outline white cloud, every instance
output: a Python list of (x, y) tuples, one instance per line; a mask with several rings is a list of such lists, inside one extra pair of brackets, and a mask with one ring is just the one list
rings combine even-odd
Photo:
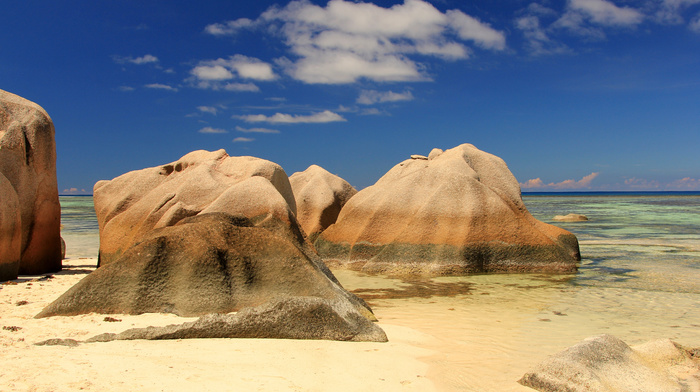
[(278, 123), (286, 123), (290, 124), (297, 123), (322, 123), (348, 121), (346, 119), (336, 113), (327, 110), (325, 111), (309, 115), (296, 115), (277, 113), (271, 116), (261, 115), (263, 114), (236, 116), (235, 117), (251, 123), (259, 122)]
[(251, 142), (255, 140), (256, 139), (250, 138), (242, 137), (238, 137), (234, 139), (233, 140), (234, 143), (243, 142)]
[(128, 56), (125, 57), (121, 56), (114, 56), (112, 57), (115, 62), (122, 64), (129, 63), (139, 65), (159, 62), (159, 59), (155, 56), (148, 54), (140, 57), (135, 58)]
[(552, 182), (553, 183), (546, 184), (539, 178), (529, 180), (524, 183), (520, 183), (521, 189), (551, 189), (555, 190), (572, 189), (583, 189), (590, 188), (592, 182), (599, 174), (598, 172), (594, 172), (577, 181), (570, 179), (556, 183)]
[(263, 128), (250, 128), (248, 129), (238, 126), (236, 128), (237, 131), (245, 133), (256, 133), (273, 134), (277, 134), (281, 132), (279, 130)]
[(199, 130), (198, 133), (211, 134), (218, 134), (227, 133), (229, 132), (223, 129), (208, 127), (206, 127)]
[(638, 10), (628, 7), (619, 7), (609, 1), (603, 0), (570, 0), (569, 8), (582, 13), (592, 20), (592, 22), (602, 25), (611, 26), (626, 26), (637, 25), (643, 21), (644, 15)]
[(176, 92), (178, 91), (178, 89), (174, 87), (168, 85), (156, 83), (152, 83), (154, 84), (148, 84), (144, 86), (144, 87), (152, 89), (158, 89)]
[(351, 83), (363, 78), (376, 81), (419, 81), (430, 80), (425, 71), (425, 67), (409, 57), (417, 54), (453, 60), (468, 58), (470, 50), (463, 43), (470, 42), (477, 46), (491, 50), (503, 50), (506, 46), (504, 33), (458, 10), (450, 10), (443, 13), (424, 0), (408, 0), (386, 9), (371, 3), (336, 0), (329, 1), (325, 7), (315, 5), (306, 0), (291, 1), (286, 7), (271, 7), (255, 21), (243, 19), (207, 26), (206, 32), (216, 35), (232, 35), (241, 29), (265, 25), (282, 34), (295, 59), (284, 59), (278, 63), (292, 77), (307, 83), (338, 84)]
[(124, 92), (130, 92), (135, 90), (135, 88), (130, 86), (122, 86), (118, 87), (118, 90)]
[(207, 81), (218, 81), (231, 79), (234, 77), (233, 73), (221, 65), (213, 64), (215, 65), (203, 65), (197, 66), (191, 70), (191, 74), (200, 80)]
[(684, 23), (684, 19), (682, 13), (691, 6), (696, 4), (700, 4), (700, 0), (662, 0), (658, 10), (654, 16), (658, 22), (669, 24), (680, 24)]
[(194, 68), (189, 72), (195, 77), (200, 80), (209, 81), (219, 81), (233, 79), (235, 74), (239, 77), (245, 79), (251, 79), (261, 81), (268, 81), (275, 80), (277, 76), (272, 69), (271, 65), (258, 59), (241, 55), (234, 55), (226, 59), (220, 58), (216, 60), (210, 60), (202, 61)]
[(382, 92), (374, 90), (363, 90), (360, 95), (357, 99), (357, 103), (365, 105), (370, 105), (378, 103), (390, 102), (405, 101), (410, 101), (414, 99), (412, 92), (407, 90), (402, 93), (396, 93), (392, 91)]
[(209, 113), (215, 115), (217, 114), (218, 110), (216, 107), (206, 106), (201, 106), (197, 107), (198, 110), (205, 113)]
[(539, 17), (535, 15), (528, 15), (516, 19), (515, 24), (516, 28), (522, 32), (527, 42), (528, 49), (531, 53), (536, 55), (567, 52), (568, 48), (564, 45), (551, 39), (547, 31), (541, 26)]
[(700, 33), (700, 14), (699, 14), (694, 17), (694, 19), (690, 22), (689, 26), (690, 30), (696, 32), (696, 33)]

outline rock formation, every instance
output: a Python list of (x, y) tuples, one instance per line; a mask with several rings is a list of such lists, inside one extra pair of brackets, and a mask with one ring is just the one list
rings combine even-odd
[(568, 222), (577, 222), (586, 221), (590, 220), (584, 215), (572, 213), (565, 215), (557, 215), (553, 218), (555, 221)]
[(317, 249), (326, 262), (369, 272), (440, 275), (485, 272), (573, 272), (580, 257), (576, 236), (566, 231), (539, 221), (530, 215), (522, 201), (518, 182), (499, 157), (483, 152), (468, 143), (446, 151), (434, 149), (427, 158), (418, 156), (400, 163), (383, 176), (376, 184), (359, 192), (343, 207), (336, 223), (321, 233), (315, 243)]
[[(60, 228), (60, 206), (58, 196), (56, 173), (56, 153), (53, 124), (47, 113), (39, 105), (0, 89), (0, 199), (3, 205), (0, 209), (0, 245), (0, 280), (14, 279), (19, 274), (39, 274), (61, 270)], [(19, 216), (20, 240), (16, 241), (17, 215)]]
[(297, 229), (296, 223), (292, 223), (296, 210), (295, 200), (286, 173), (279, 165), (262, 159), (250, 157), (230, 157), (223, 149), (215, 152), (201, 151), (191, 152), (175, 162), (166, 165), (129, 172), (109, 181), (99, 181), (94, 187), (94, 203), (100, 231), (100, 265), (105, 265), (118, 258), (125, 251), (139, 241), (153, 229), (171, 226), (183, 219), (200, 213), (219, 212), (245, 216), (252, 219), (256, 225), (264, 225), (265, 221), (280, 222), (291, 230)]
[(312, 165), (303, 172), (294, 173), (289, 179), (297, 205), (297, 219), (302, 228), (308, 236), (309, 240), (313, 242), (323, 230), (335, 222), (342, 208), (349, 199), (358, 192), (348, 182), (316, 165)]
[(323, 299), (316, 297), (290, 297), (257, 307), (244, 309), (235, 314), (208, 314), (193, 322), (161, 327), (135, 328), (116, 334), (104, 334), (89, 338), (86, 343), (107, 341), (144, 339), (151, 340), (199, 338), (257, 338), (302, 339), (386, 342), (387, 338), (383, 330), (361, 315), (345, 301), (337, 301)]
[(695, 391), (700, 390), (700, 363), (692, 358), (688, 351), (667, 339), (654, 341), (632, 348), (622, 341), (611, 335), (600, 335), (585, 340), (543, 361), (519, 380), (520, 384), (542, 392), (603, 392), (624, 391), (647, 392)]

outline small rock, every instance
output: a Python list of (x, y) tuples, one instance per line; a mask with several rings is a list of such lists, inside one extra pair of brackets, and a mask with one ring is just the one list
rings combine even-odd
[(68, 339), (52, 338), (54, 339), (50, 339), (43, 341), (35, 343), (35, 345), (40, 346), (56, 346), (58, 345), (71, 347), (75, 347), (79, 345), (79, 342), (73, 339)]
[(567, 215), (558, 215), (553, 218), (555, 221), (570, 222), (575, 222), (586, 221), (590, 220), (584, 215), (571, 213)]
[(428, 160), (428, 157), (421, 155), (413, 154), (415, 155), (411, 155), (410, 158), (416, 160)]

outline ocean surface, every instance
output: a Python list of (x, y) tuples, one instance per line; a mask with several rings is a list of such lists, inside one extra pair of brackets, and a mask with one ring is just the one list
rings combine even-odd
[[(514, 382), (539, 361), (588, 337), (609, 332), (632, 345), (666, 337), (689, 347), (700, 347), (700, 193), (649, 194), (627, 193), (560, 193), (556, 194), (523, 194), (523, 200), (534, 217), (573, 232), (579, 239), (582, 258), (578, 273), (563, 275), (526, 274), (482, 275), (405, 280), (341, 270), (333, 271), (344, 286), (369, 301), (381, 323), (398, 324), (421, 332), (430, 338), (417, 344), (435, 353), (428, 361), (441, 390), (506, 391), (526, 391)], [(67, 244), (67, 257), (96, 257), (98, 248), (98, 228), (90, 197), (61, 197), (63, 236)], [(553, 221), (554, 215), (585, 214), (590, 221), (569, 223)]]

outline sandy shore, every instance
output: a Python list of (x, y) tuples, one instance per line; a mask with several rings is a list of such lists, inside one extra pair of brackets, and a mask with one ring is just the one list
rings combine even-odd
[(34, 346), (36, 342), (52, 338), (69, 338), (80, 340), (105, 332), (120, 332), (128, 328), (164, 325), (193, 320), (168, 314), (108, 315), (121, 321), (105, 321), (106, 315), (91, 314), (71, 317), (32, 318), (45, 306), (94, 269), (96, 259), (74, 259), (65, 261), (65, 269), (51, 278), (23, 277), (14, 284), (0, 284), (0, 391), (180, 391), (276, 391), (280, 390), (319, 391), (533, 391), (515, 382), (539, 361), (590, 336), (608, 332), (633, 345), (655, 339), (670, 338), (689, 347), (700, 347), (700, 295), (610, 288), (589, 288), (566, 284), (566, 276), (508, 275), (487, 275), (406, 282), (389, 278), (339, 270), (334, 272), (345, 287), (368, 299), (389, 339), (389, 343), (372, 343), (247, 339), (209, 339), (166, 341), (121, 341), (65, 346)]

